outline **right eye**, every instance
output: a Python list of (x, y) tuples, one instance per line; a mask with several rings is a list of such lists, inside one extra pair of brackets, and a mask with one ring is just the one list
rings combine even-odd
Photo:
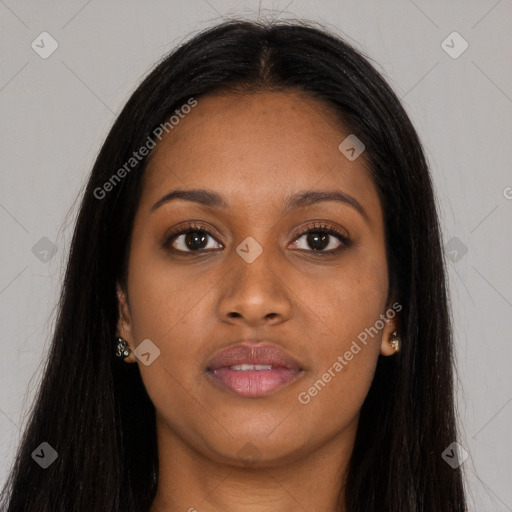
[[(222, 248), (221, 244), (215, 240), (210, 230), (204, 226), (190, 222), (187, 228), (179, 230), (169, 235), (164, 242), (164, 247), (169, 250), (176, 252), (187, 253), (195, 253)], [(212, 239), (209, 242), (208, 238)]]

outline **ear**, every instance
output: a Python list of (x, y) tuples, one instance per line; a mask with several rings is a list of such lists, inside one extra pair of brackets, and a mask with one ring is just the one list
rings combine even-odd
[(380, 354), (384, 356), (389, 356), (393, 355), (397, 352), (391, 344), (391, 340), (396, 337), (391, 334), (396, 331), (398, 332), (398, 337), (400, 340), (401, 330), (401, 325), (399, 311), (401, 311), (402, 307), (398, 302), (394, 302), (391, 306), (389, 306), (384, 314), (386, 318), (381, 343)]
[(118, 305), (117, 335), (126, 341), (130, 349), (130, 354), (124, 360), (124, 362), (135, 363), (136, 359), (133, 352), (135, 348), (134, 338), (132, 332), (131, 314), (130, 313), (126, 292), (122, 288), (120, 284), (116, 282), (116, 290)]

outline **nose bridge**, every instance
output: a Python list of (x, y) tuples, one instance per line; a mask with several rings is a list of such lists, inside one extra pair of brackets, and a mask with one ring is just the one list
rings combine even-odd
[(264, 238), (264, 233), (262, 232), (258, 235), (246, 237), (235, 249), (232, 254), (232, 259), (231, 263), (233, 272), (238, 288), (250, 286), (253, 290), (252, 293), (264, 293), (277, 288), (274, 284), (276, 271), (272, 267), (272, 260), (276, 260), (278, 250), (269, 243), (268, 237)]
[(226, 294), (222, 297), (220, 307), (222, 316), (231, 318), (240, 316), (251, 322), (258, 322), (266, 318), (282, 317), (283, 319), (289, 316), (291, 309), (290, 301), (275, 263), (279, 260), (279, 250), (271, 244), (270, 237), (264, 237), (264, 229), (254, 236), (248, 236), (233, 250), (228, 259), (229, 285)]

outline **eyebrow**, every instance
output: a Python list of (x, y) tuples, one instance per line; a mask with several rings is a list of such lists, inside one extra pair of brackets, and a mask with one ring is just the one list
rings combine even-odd
[[(324, 201), (338, 201), (353, 208), (368, 221), (369, 217), (360, 203), (353, 197), (337, 189), (331, 190), (308, 190), (299, 192), (292, 195), (285, 201), (283, 213)], [(183, 200), (198, 203), (209, 207), (225, 209), (229, 208), (229, 204), (216, 192), (204, 189), (195, 189), (187, 190), (177, 189), (168, 193), (161, 198), (151, 207), (151, 211), (155, 210), (159, 207), (174, 200)]]

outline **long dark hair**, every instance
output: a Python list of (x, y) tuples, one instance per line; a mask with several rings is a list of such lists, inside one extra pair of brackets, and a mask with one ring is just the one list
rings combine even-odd
[[(452, 341), (440, 231), (431, 179), (421, 143), (400, 102), (380, 74), (359, 51), (330, 31), (305, 22), (255, 22), (230, 20), (200, 33), (163, 58), (135, 91), (116, 120), (96, 160), (83, 197), (73, 237), (61, 295), (56, 326), (40, 389), (4, 491), (2, 510), (32, 512), (109, 510), (114, 511), (148, 511), (157, 490), (158, 468), (154, 406), (147, 395), (137, 365), (122, 364), (113, 355), (118, 313), (115, 283), (124, 279), (132, 224), (138, 204), (146, 158), (100, 198), (97, 192), (180, 106), (207, 93), (231, 89), (246, 92), (274, 89), (303, 91), (333, 107), (348, 132), (356, 135), (366, 146), (365, 153), (384, 211), (390, 286), (401, 306), (401, 350), (395, 357), (379, 357), (374, 380), (362, 408), (357, 435), (346, 482), (345, 501), (349, 512), (462, 512), (466, 510), (461, 470), (449, 466), (440, 455), (456, 438), (452, 375), (453, 371)], [(58, 458), (45, 470), (30, 455), (43, 442), (47, 442), (58, 452)]]

